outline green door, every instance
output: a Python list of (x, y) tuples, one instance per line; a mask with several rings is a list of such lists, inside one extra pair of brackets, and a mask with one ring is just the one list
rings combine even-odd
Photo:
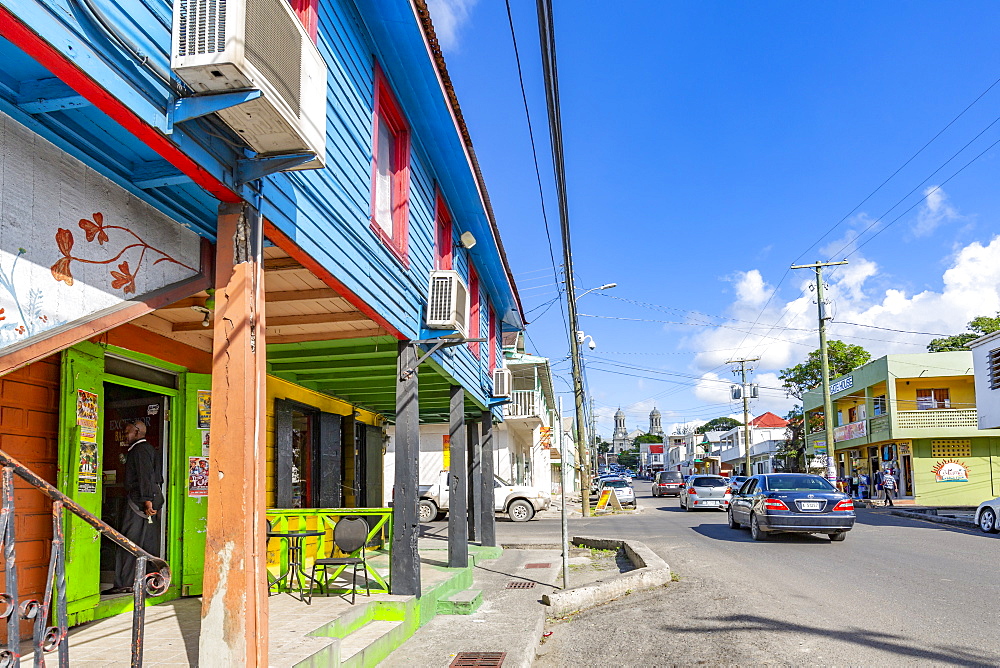
[[(87, 341), (64, 351), (62, 359), (58, 488), (98, 518), (102, 513), (101, 446), (103, 439), (103, 388), (104, 356), (101, 347)], [(65, 523), (67, 608), (71, 625), (91, 620), (100, 598), (100, 558), (101, 540), (97, 531), (68, 511)]]
[(201, 595), (205, 554), (208, 499), (201, 484), (207, 474), (208, 445), (206, 424), (199, 425), (199, 392), (205, 398), (211, 389), (211, 374), (186, 373), (185, 377), (183, 419), (184, 467), (181, 471), (180, 482), (183, 487), (183, 523), (181, 532), (182, 556), (182, 571), (174, 576), (180, 578), (181, 594), (185, 596)]

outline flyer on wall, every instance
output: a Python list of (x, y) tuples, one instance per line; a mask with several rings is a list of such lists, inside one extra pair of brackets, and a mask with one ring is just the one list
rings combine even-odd
[(197, 393), (197, 403), (198, 429), (210, 429), (211, 407), (211, 391), (199, 390)]
[(208, 495), (208, 459), (205, 457), (189, 457), (188, 492), (188, 497), (203, 497)]

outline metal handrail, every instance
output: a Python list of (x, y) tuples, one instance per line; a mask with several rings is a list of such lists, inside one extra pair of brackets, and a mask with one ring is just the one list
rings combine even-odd
[[(0, 449), (0, 465), (2, 469), (2, 506), (0, 510), (0, 539), (5, 561), (5, 593), (0, 593), (0, 619), (7, 619), (7, 648), (0, 650), (0, 668), (20, 667), (20, 620), (34, 620), (33, 645), (35, 666), (45, 666), (45, 654), (58, 650), (58, 666), (68, 668), (69, 664), (65, 564), (64, 509), (68, 510), (137, 558), (133, 588), (133, 611), (131, 667), (142, 666), (143, 627), (146, 597), (160, 596), (170, 587), (171, 575), (166, 561), (149, 553)], [(14, 494), (14, 473), (52, 499), (53, 536), (48, 575), (43, 601), (29, 599), (19, 602), (15, 549)], [(47, 626), (54, 590), (56, 598), (56, 626)], [(149, 566), (156, 568), (153, 572), (146, 573)]]

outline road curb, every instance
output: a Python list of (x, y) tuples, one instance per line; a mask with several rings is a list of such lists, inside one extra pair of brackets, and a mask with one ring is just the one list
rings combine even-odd
[(560, 616), (610, 601), (632, 592), (661, 586), (671, 581), (672, 574), (669, 565), (646, 545), (641, 542), (630, 540), (607, 539), (592, 537), (573, 537), (572, 545), (596, 549), (623, 549), (626, 556), (636, 569), (608, 579), (566, 590), (555, 591), (542, 596), (542, 602), (549, 607), (548, 614), (552, 616)]
[(921, 519), (931, 522), (960, 527), (978, 529), (977, 523), (950, 517), (945, 517), (922, 512), (903, 510), (890, 510), (889, 514), (908, 518)]

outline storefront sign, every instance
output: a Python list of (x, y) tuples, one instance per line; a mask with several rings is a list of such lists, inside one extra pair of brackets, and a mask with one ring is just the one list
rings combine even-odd
[(900, 456), (907, 455), (911, 455), (911, 442), (907, 441), (897, 443), (898, 452)]
[(831, 395), (844, 391), (853, 387), (853, 376), (847, 376), (829, 386)]
[(202, 390), (198, 390), (197, 395), (197, 403), (198, 429), (209, 429), (211, 417), (211, 391)]
[(936, 482), (969, 482), (969, 467), (962, 462), (955, 460), (944, 460), (939, 462), (931, 469), (935, 474)]
[(208, 495), (208, 459), (204, 457), (189, 457), (188, 488), (188, 497), (203, 497)]
[(442, 435), (442, 442), (443, 464), (442, 468), (445, 470), (450, 470), (450, 435)]
[(863, 437), (867, 435), (867, 421), (858, 421), (836, 427), (834, 428), (834, 440), (837, 442)]
[(8, 184), (25, 183), (31, 187), (6, 189), (4, 196), (3, 234), (0, 238), (0, 350), (39, 337), (57, 327), (94, 317), (97, 313), (199, 275), (200, 271), (201, 243), (199, 236), (1, 112), (0, 133), (3, 137), (0, 164)]

